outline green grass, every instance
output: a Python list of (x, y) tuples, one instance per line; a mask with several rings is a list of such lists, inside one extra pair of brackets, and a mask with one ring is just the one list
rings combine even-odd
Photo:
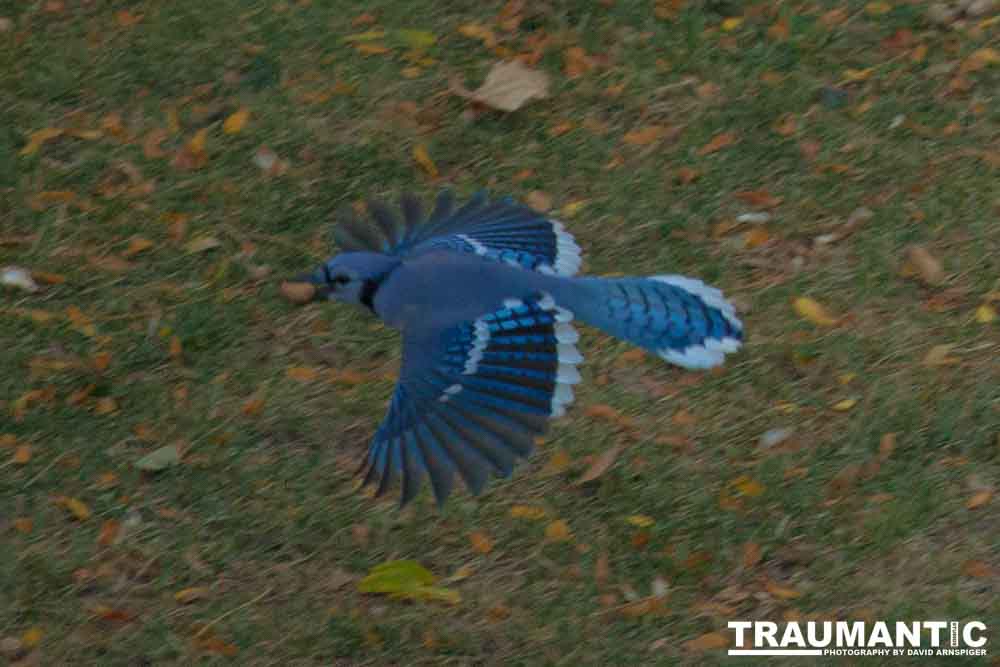
[[(980, 620), (1000, 628), (1000, 532), (996, 497), (974, 511), (965, 506), (976, 490), (1000, 484), (1000, 340), (996, 323), (977, 323), (974, 310), (1000, 292), (997, 66), (968, 71), (965, 90), (948, 90), (955, 68), (997, 36), (997, 23), (974, 30), (931, 30), (916, 3), (871, 16), (862, 2), (780, 3), (791, 34), (781, 42), (765, 36), (778, 17), (765, 2), (730, 34), (718, 26), (740, 3), (691, 2), (672, 19), (655, 17), (651, 2), (560, 2), (529, 10), (515, 33), (496, 26), (500, 4), (409, 2), (211, 2), (129, 3), (0, 3), (10, 28), (0, 37), (0, 263), (65, 276), (34, 295), (7, 289), (0, 296), (0, 435), (0, 578), (0, 640), (41, 630), (41, 641), (15, 655), (44, 664), (641, 664), (728, 664), (737, 659), (684, 646), (732, 620), (788, 617)], [(520, 197), (543, 189), (557, 207), (586, 201), (566, 222), (586, 252), (586, 272), (695, 275), (722, 287), (743, 309), (749, 342), (721, 373), (689, 374), (650, 358), (630, 362), (626, 345), (588, 331), (577, 407), (554, 425), (537, 455), (477, 500), (461, 492), (439, 511), (426, 491), (405, 511), (357, 492), (353, 472), (384, 411), (398, 359), (398, 337), (346, 306), (295, 307), (280, 296), (278, 284), (333, 253), (328, 230), (337, 206), (408, 189), (429, 197), (443, 184), (466, 196), (482, 186)], [(471, 21), (492, 27), (510, 52), (523, 52), (532, 32), (552, 38), (538, 66), (552, 76), (551, 96), (511, 114), (463, 115), (467, 103), (446, 93), (449, 78), (480, 82), (496, 56), (457, 30)], [(416, 558), (464, 598), (456, 607), (360, 595), (355, 584), (375, 564)], [(762, 247), (747, 248), (744, 227), (716, 233), (748, 207), (732, 195), (762, 189), (781, 199)], [(934, 289), (900, 274), (906, 244), (921, 243), (943, 262), (949, 279)], [(121, 117), (122, 136), (59, 138), (20, 156), (32, 133), (45, 127), (99, 129), (111, 113)], [(429, 30), (439, 37), (414, 79), (402, 75), (410, 63), (392, 30)], [(621, 608), (660, 576), (670, 587), (660, 611), (632, 618)], [(173, 442), (185, 447), (181, 465), (153, 475), (132, 467), (142, 455)], [(619, 441), (628, 444), (614, 468), (594, 484), (573, 484), (592, 458)], [(171, 155), (207, 126), (207, 163), (193, 172), (173, 167)], [(812, 244), (862, 205), (873, 209), (873, 220), (827, 249)], [(798, 318), (789, 304), (808, 295), (844, 320), (824, 329)], [(285, 374), (294, 366), (360, 373), (364, 383), (297, 382)], [(606, 58), (579, 79), (563, 76), (563, 50), (574, 45)], [(364, 56), (342, 37), (371, 29), (386, 29), (390, 54)], [(681, 128), (678, 136), (647, 147), (624, 144), (624, 133), (653, 124)], [(105, 257), (122, 253), (135, 235), (154, 242), (123, 272), (108, 271)], [(164, 140), (165, 157), (146, 157), (142, 139), (165, 127), (176, 109), (181, 129)], [(251, 159), (264, 144), (290, 163), (284, 176), (264, 176)], [(821, 89), (871, 66), (869, 79), (845, 85), (846, 105), (824, 104)], [(778, 427), (794, 429), (794, 445), (763, 452), (760, 434)], [(434, 183), (413, 163), (412, 148), (425, 143), (442, 176)], [(242, 106), (253, 114), (242, 133), (225, 135), (218, 121)], [(631, 429), (586, 415), (592, 404), (608, 404), (635, 424)], [(921, 364), (931, 346), (954, 344), (955, 367)], [(84, 501), (94, 516), (77, 522), (54, 500), (64, 495)], [(33, 372), (38, 357), (82, 359), (82, 368)], [(738, 143), (709, 155), (698, 151), (721, 131), (734, 133)], [(545, 526), (558, 518), (569, 523), (571, 541), (547, 541)], [(341, 82), (355, 91), (310, 104), (302, 98)], [(898, 53), (882, 44), (900, 28), (913, 31), (913, 44)], [(731, 484), (743, 475), (762, 486), (761, 495), (740, 497)], [(84, 334), (65, 315), (72, 306), (92, 319), (96, 332)], [(74, 202), (38, 205), (39, 192), (75, 192)], [(513, 505), (543, 507), (542, 521), (510, 517)], [(221, 241), (217, 249), (188, 253), (185, 244), (204, 235)], [(895, 450), (873, 470), (884, 434), (897, 433)], [(174, 592), (207, 586), (206, 598), (182, 606)], [(797, 130), (785, 137), (772, 128), (784, 113), (795, 114)], [(98, 544), (102, 523), (122, 524), (117, 542)], [(994, 574), (976, 578), (962, 572), (967, 561), (984, 561)], [(171, 236), (170, 214), (189, 216), (182, 239)], [(840, 6), (849, 20), (827, 28), (821, 15)], [(472, 550), (472, 531), (494, 540), (487, 555)], [(760, 563), (742, 564), (747, 542), (761, 546)], [(19, 410), (17, 400), (35, 389), (50, 395)], [(152, 188), (128, 192), (130, 169)], [(143, 20), (124, 28), (115, 15), (125, 9)], [(770, 581), (798, 592), (796, 599), (775, 596)], [(362, 10), (377, 16), (376, 25), (351, 25)], [(594, 577), (602, 553), (610, 565), (606, 582)], [(569, 468), (552, 472), (556, 452), (568, 454)], [(829, 489), (837, 474), (850, 478), (839, 496)], [(805, 141), (819, 142), (815, 162), (802, 154)], [(575, 129), (554, 137), (549, 128), (568, 120)], [(31, 446), (30, 461), (14, 462), (19, 445)], [(102, 351), (111, 357), (103, 372), (90, 361)], [(654, 519), (647, 529), (629, 524), (633, 514)], [(686, 185), (676, 176), (683, 167), (700, 173)], [(846, 397), (858, 400), (850, 411), (830, 409)], [(116, 410), (100, 415), (100, 399), (114, 399)], [(32, 308), (54, 315), (47, 323), (30, 318)], [(180, 360), (169, 353), (174, 335), (183, 346)], [(93, 384), (82, 403), (68, 399)]]

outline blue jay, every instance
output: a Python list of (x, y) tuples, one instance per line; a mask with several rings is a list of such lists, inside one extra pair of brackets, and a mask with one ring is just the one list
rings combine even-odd
[(548, 419), (561, 416), (574, 397), (572, 386), (581, 380), (576, 367), (582, 361), (572, 320), (577, 319), (649, 351), (674, 364), (694, 370), (714, 367), (742, 345), (742, 324), (720, 291), (692, 278), (675, 275), (618, 278), (574, 277), (580, 266), (580, 249), (563, 225), (508, 198), (490, 201), (482, 191), (458, 209), (450, 192), (443, 191), (428, 217), (412, 194), (401, 197), (401, 217), (382, 202), (369, 202), (367, 209), (375, 225), (360, 220), (349, 206), (341, 210), (334, 237), (343, 252), (300, 279), (314, 285), (312, 300), (330, 300), (360, 305), (403, 334), (401, 371), (386, 417), (379, 427), (359, 472), (380, 496), (398, 479), (401, 484), (401, 506), (413, 499), (426, 473), (439, 505), (451, 494), (457, 472), (472, 493), (479, 495), (490, 475), (509, 476), (517, 459), (528, 456)]

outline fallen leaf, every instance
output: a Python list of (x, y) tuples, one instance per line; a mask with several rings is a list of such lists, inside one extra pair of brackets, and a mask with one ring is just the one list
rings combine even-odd
[(117, 401), (111, 397), (101, 397), (97, 402), (94, 409), (95, 414), (102, 415), (107, 415), (114, 414), (118, 409)]
[(244, 415), (250, 417), (254, 417), (260, 415), (265, 405), (265, 401), (260, 398), (250, 398), (243, 403), (241, 410)]
[(879, 1), (870, 2), (864, 7), (867, 14), (874, 16), (881, 16), (887, 14), (892, 11), (892, 5), (882, 0), (877, 0)]
[(278, 164), (278, 156), (274, 151), (265, 146), (261, 146), (255, 153), (253, 159), (254, 164), (263, 171), (269, 172)]
[(24, 632), (21, 637), (21, 643), (24, 648), (31, 649), (36, 647), (41, 641), (44, 636), (44, 631), (39, 626), (33, 626)]
[(112, 546), (117, 539), (122, 525), (117, 520), (109, 519), (103, 522), (97, 540), (97, 545), (104, 547)]
[(470, 533), (469, 537), (473, 550), (480, 554), (488, 554), (493, 550), (494, 542), (485, 532), (478, 531)]
[(65, 283), (67, 279), (65, 275), (45, 271), (31, 270), (31, 277), (38, 283), (50, 285), (56, 285)]
[(181, 604), (187, 604), (207, 598), (210, 592), (207, 587), (192, 587), (179, 590), (174, 595), (175, 601)]
[(32, 455), (32, 450), (30, 445), (19, 445), (15, 450), (12, 459), (12, 463), (16, 465), (24, 465), (30, 462)]
[(199, 649), (209, 653), (232, 657), (239, 653), (239, 647), (234, 644), (224, 641), (217, 637), (211, 636), (202, 636), (195, 639), (193, 643)]
[(199, 237), (188, 242), (185, 247), (189, 253), (195, 253), (202, 252), (220, 247), (222, 243), (219, 239), (212, 237)]
[(951, 344), (940, 344), (932, 347), (925, 355), (922, 362), (924, 365), (932, 367), (954, 365), (960, 363), (960, 359), (949, 354), (956, 347)]
[(88, 506), (77, 498), (65, 496), (58, 496), (54, 499), (56, 504), (64, 508), (75, 518), (80, 521), (85, 521), (92, 516), (92, 512)]
[(426, 174), (432, 178), (436, 178), (440, 175), (438, 169), (430, 156), (427, 147), (423, 144), (418, 144), (413, 147), (413, 157), (415, 161)]
[(966, 508), (970, 510), (978, 509), (989, 503), (993, 494), (993, 490), (985, 489), (975, 492), (969, 499), (966, 504)]
[(564, 50), (564, 70), (567, 78), (574, 79), (579, 77), (591, 70), (594, 66), (594, 60), (588, 56), (583, 48), (577, 46), (573, 46)]
[(619, 443), (603, 451), (591, 464), (583, 474), (576, 480), (575, 485), (581, 485), (596, 480), (607, 472), (613, 465), (624, 448), (623, 444)]
[(751, 569), (759, 563), (762, 557), (760, 545), (754, 542), (748, 542), (743, 545), (742, 552), (742, 561), (744, 569)]
[(223, 124), (223, 132), (229, 135), (236, 134), (242, 131), (250, 117), (249, 109), (241, 108), (227, 117)]
[(975, 311), (975, 321), (982, 324), (986, 324), (994, 322), (999, 318), (996, 310), (991, 304), (982, 304)]
[(742, 17), (728, 17), (723, 20), (720, 26), (724, 32), (731, 32), (737, 29), (742, 25), (743, 21)]
[(631, 515), (625, 518), (627, 523), (633, 526), (641, 528), (647, 528), (655, 525), (655, 520), (649, 516), (639, 514), (641, 515)]
[(937, 286), (944, 282), (945, 278), (944, 270), (940, 262), (934, 257), (930, 253), (926, 248), (918, 245), (910, 245), (905, 252), (906, 262), (923, 282), (931, 286)]
[(995, 569), (985, 562), (980, 560), (969, 560), (962, 564), (961, 570), (963, 575), (976, 578), (992, 578), (996, 573)]
[(124, 258), (130, 258), (147, 250), (154, 247), (154, 242), (146, 238), (138, 236), (135, 236), (130, 239), (127, 249), (121, 253)]
[(835, 326), (839, 320), (831, 316), (818, 302), (811, 298), (807, 297), (796, 297), (793, 302), (793, 307), (796, 313), (801, 317), (819, 326)]
[(424, 30), (402, 29), (395, 32), (395, 35), (410, 48), (416, 50), (425, 50), (431, 47), (437, 42), (437, 37), (432, 33)]
[(33, 132), (29, 137), (29, 141), (21, 150), (19, 154), (22, 156), (27, 156), (36, 153), (43, 144), (51, 140), (63, 135), (63, 130), (58, 128), (49, 127)]
[(724, 634), (717, 632), (711, 632), (702, 635), (695, 639), (689, 640), (684, 643), (684, 649), (691, 651), (702, 651), (726, 648), (729, 644), (729, 640)]
[(515, 505), (511, 507), (509, 514), (513, 518), (540, 521), (546, 517), (546, 512), (544, 508), (526, 505)]
[(364, 55), (380, 55), (388, 53), (392, 50), (383, 44), (374, 42), (364, 42), (355, 44), (355, 50)]
[(831, 407), (831, 409), (838, 412), (845, 412), (851, 410), (857, 403), (857, 399), (844, 399), (834, 403)]
[(783, 197), (776, 197), (765, 190), (753, 190), (751, 191), (739, 191), (733, 195), (742, 202), (754, 208), (765, 209), (775, 208), (782, 203)]
[(467, 90), (458, 82), (451, 82), (450, 89), (454, 94), (502, 111), (511, 112), (517, 110), (532, 99), (542, 99), (548, 96), (549, 79), (546, 73), (528, 68), (516, 61), (496, 63), (488, 73), (481, 87), (474, 91)]
[(883, 462), (888, 460), (895, 448), (896, 444), (896, 433), (891, 432), (883, 435), (880, 440), (879, 451), (879, 460)]
[(736, 143), (736, 134), (729, 132), (724, 132), (716, 135), (711, 139), (709, 143), (703, 146), (697, 151), (697, 155), (704, 156), (714, 153)]
[(801, 593), (791, 588), (780, 585), (770, 580), (768, 580), (765, 585), (767, 592), (776, 598), (788, 600), (797, 598), (801, 596)]
[(486, 47), (493, 49), (497, 44), (497, 40), (493, 31), (480, 24), (474, 23), (467, 23), (458, 27), (458, 33), (468, 38), (482, 41)]
[(280, 289), (283, 296), (294, 303), (307, 303), (313, 300), (316, 293), (316, 286), (310, 283), (286, 282), (282, 282)]
[(138, 469), (143, 471), (152, 472), (160, 471), (180, 463), (180, 453), (176, 444), (171, 444), (157, 449), (142, 457), (135, 462), (134, 466)]
[(20, 517), (15, 519), (14, 520), (14, 528), (20, 533), (26, 535), (31, 533), (33, 529), (33, 520), (25, 517)]
[(534, 190), (529, 192), (525, 198), (525, 203), (534, 210), (543, 213), (552, 209), (552, 197), (547, 193), (540, 190)]
[(443, 601), (455, 605), (462, 600), (458, 591), (433, 586), (435, 579), (433, 574), (414, 560), (398, 560), (384, 563), (376, 566), (357, 585), (359, 592), (374, 594), (387, 594), (395, 598)]
[(286, 376), (291, 379), (301, 382), (310, 382), (314, 381), (320, 377), (320, 370), (313, 367), (293, 367), (286, 369)]
[(741, 475), (728, 484), (742, 495), (748, 497), (758, 497), (764, 493), (765, 489), (763, 485), (746, 475)]
[(636, 146), (643, 146), (653, 144), (671, 133), (671, 128), (661, 125), (651, 125), (628, 132), (624, 135), (623, 140), (625, 143)]
[(562, 520), (555, 520), (547, 525), (545, 532), (546, 539), (551, 542), (563, 542), (571, 539), (571, 535), (569, 527), (566, 521)]

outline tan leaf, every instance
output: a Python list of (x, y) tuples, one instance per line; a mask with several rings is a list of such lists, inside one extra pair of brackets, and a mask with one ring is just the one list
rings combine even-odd
[(548, 96), (549, 79), (546, 73), (528, 68), (516, 61), (496, 63), (487, 75), (481, 87), (474, 91), (467, 90), (460, 83), (453, 81), (450, 86), (451, 91), (455, 94), (498, 110), (509, 112), (515, 111), (532, 99), (542, 99)]
[(934, 257), (930, 253), (926, 248), (918, 245), (911, 245), (906, 249), (905, 254), (907, 263), (921, 280), (928, 285), (933, 286), (939, 285), (944, 282), (945, 278), (944, 270), (940, 262)]
[(383, 44), (374, 42), (362, 42), (355, 44), (355, 49), (360, 53), (366, 55), (380, 55), (388, 53), (392, 50)]
[(529, 192), (525, 198), (525, 202), (528, 206), (537, 211), (543, 213), (552, 209), (552, 197), (547, 193), (540, 190), (534, 190)]
[(249, 110), (245, 108), (241, 108), (226, 118), (223, 125), (223, 132), (230, 135), (240, 133), (245, 126), (250, 116)]
[(619, 443), (603, 451), (591, 464), (583, 474), (576, 480), (575, 485), (581, 485), (596, 480), (607, 472), (613, 465), (624, 448), (623, 444)]
[(497, 40), (493, 31), (480, 24), (474, 23), (467, 23), (458, 27), (458, 32), (465, 37), (482, 41), (486, 47), (493, 49), (497, 44)]
[(202, 252), (220, 247), (222, 243), (219, 239), (212, 237), (198, 237), (187, 243), (185, 247), (189, 253), (195, 253)]
[(963, 575), (976, 578), (992, 578), (996, 573), (995, 569), (985, 562), (980, 560), (967, 560), (962, 566), (961, 570)]
[(598, 557), (595, 564), (595, 581), (599, 587), (607, 583), (610, 573), (609, 557), (607, 552), (602, 552)]
[(413, 147), (413, 157), (415, 161), (426, 174), (432, 178), (436, 178), (440, 175), (438, 169), (431, 157), (425, 144), (418, 144)]
[(925, 355), (922, 362), (924, 365), (932, 367), (954, 365), (960, 363), (960, 359), (949, 354), (956, 347), (951, 344), (940, 344), (932, 347)]
[(884, 462), (888, 460), (895, 448), (896, 442), (896, 433), (890, 432), (883, 435), (880, 440), (879, 451), (879, 460)]
[(762, 557), (760, 545), (754, 542), (748, 542), (743, 545), (742, 552), (742, 557), (743, 567), (747, 569), (751, 569), (759, 563)]
[(121, 253), (124, 258), (130, 258), (147, 250), (154, 247), (154, 242), (147, 238), (139, 236), (135, 236), (130, 239), (127, 249)]
[(705, 156), (716, 152), (732, 145), (736, 143), (736, 135), (731, 132), (724, 132), (715, 135), (709, 143), (703, 146), (697, 151), (697, 155), (701, 156)]
[(655, 525), (655, 520), (651, 517), (647, 515), (638, 514), (627, 516), (625, 520), (628, 524), (640, 528), (647, 528)]
[(845, 412), (851, 410), (857, 403), (857, 399), (844, 399), (834, 403), (831, 407), (831, 409), (838, 412)]
[(532, 520), (543, 520), (546, 516), (546, 512), (544, 508), (526, 505), (515, 505), (511, 507), (509, 514), (513, 518)]
[(765, 585), (767, 592), (773, 596), (780, 599), (794, 599), (800, 597), (801, 593), (791, 588), (780, 585), (770, 580), (768, 580)]
[(765, 190), (753, 190), (751, 191), (743, 191), (737, 192), (734, 196), (742, 202), (752, 207), (764, 209), (775, 208), (783, 202), (783, 197), (776, 197)]
[(118, 411), (118, 405), (115, 399), (111, 397), (101, 397), (97, 402), (94, 409), (95, 414), (102, 415), (110, 415)]
[(316, 286), (310, 283), (286, 282), (281, 283), (280, 291), (285, 298), (294, 303), (307, 303), (313, 300), (316, 293)]
[(45, 271), (31, 270), (31, 277), (37, 282), (42, 284), (55, 285), (65, 283), (67, 279), (65, 275)]
[(314, 381), (320, 377), (320, 371), (313, 367), (291, 367), (286, 370), (286, 376), (294, 380), (301, 382), (310, 382)]
[(183, 346), (180, 337), (176, 335), (172, 335), (169, 344), (169, 356), (176, 361), (181, 361), (183, 357)]

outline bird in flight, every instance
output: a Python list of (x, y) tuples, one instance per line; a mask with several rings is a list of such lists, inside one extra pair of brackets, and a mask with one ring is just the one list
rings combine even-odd
[(362, 306), (402, 334), (402, 363), (387, 415), (376, 432), (361, 468), (365, 485), (375, 484), (379, 496), (399, 480), (402, 506), (415, 497), (426, 474), (439, 505), (451, 494), (458, 475), (473, 494), (479, 494), (492, 474), (509, 477), (517, 459), (528, 456), (549, 419), (563, 415), (574, 396), (572, 387), (581, 380), (576, 366), (582, 362), (573, 321), (581, 321), (684, 368), (703, 369), (719, 365), (742, 345), (743, 327), (733, 308), (720, 291), (693, 278), (676, 275), (611, 278), (576, 276), (581, 264), (580, 248), (562, 224), (508, 198), (491, 200), (482, 191), (458, 208), (450, 191), (441, 192), (428, 216), (414, 195), (402, 195), (398, 212), (381, 202), (370, 201), (366, 208), (374, 223), (359, 218), (349, 206), (340, 210), (334, 236), (342, 252), (297, 281), (311, 283), (309, 301), (331, 300)]

